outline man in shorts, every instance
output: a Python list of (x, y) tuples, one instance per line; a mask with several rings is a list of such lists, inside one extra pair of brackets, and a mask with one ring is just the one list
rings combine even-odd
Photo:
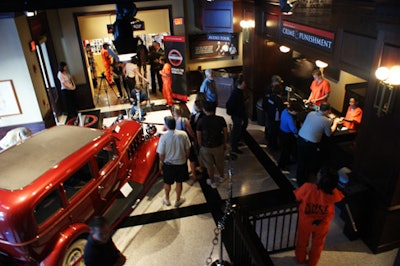
[(169, 196), (172, 184), (176, 183), (176, 200), (175, 207), (179, 207), (185, 200), (185, 198), (181, 197), (182, 189), (182, 182), (189, 179), (187, 160), (189, 156), (191, 144), (186, 132), (181, 130), (176, 130), (176, 122), (173, 116), (168, 116), (164, 118), (165, 125), (168, 131), (163, 135), (161, 137), (157, 148), (157, 152), (163, 165), (163, 172), (165, 196), (163, 198), (163, 203), (167, 206), (171, 205)]
[[(224, 153), (226, 149), (227, 135), (227, 125), (225, 120), (223, 117), (215, 115), (216, 108), (215, 104), (205, 101), (203, 109), (206, 115), (198, 122), (196, 130), (197, 138), (200, 149), (199, 155), (201, 164), (203, 167), (207, 168), (207, 172), (209, 177), (206, 182), (210, 186), (215, 189), (218, 183), (223, 182), (225, 158)], [(220, 176), (214, 177), (214, 167), (216, 167), (219, 175)]]

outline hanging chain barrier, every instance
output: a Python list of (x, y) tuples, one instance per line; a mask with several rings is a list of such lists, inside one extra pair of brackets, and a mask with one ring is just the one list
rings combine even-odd
[(229, 164), (228, 173), (229, 180), (228, 193), (228, 198), (225, 202), (225, 208), (221, 220), (217, 222), (217, 226), (214, 230), (214, 237), (212, 240), (212, 246), (211, 251), (205, 262), (205, 266), (208, 266), (212, 264), (212, 258), (214, 251), (215, 247), (218, 245), (219, 241), (221, 241), (220, 246), (220, 261), (222, 261), (222, 247), (223, 249), (222, 242), (222, 230), (224, 230), (226, 221), (230, 215), (234, 213), (234, 209), (237, 205), (232, 204), (232, 180), (233, 172), (231, 164), (231, 157), (229, 153), (227, 154), (229, 155), (225, 158), (228, 158), (228, 166)]

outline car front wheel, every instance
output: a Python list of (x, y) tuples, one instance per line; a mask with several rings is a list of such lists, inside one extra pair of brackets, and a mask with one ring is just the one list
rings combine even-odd
[(78, 239), (69, 246), (67, 251), (63, 259), (62, 266), (84, 266), (83, 254), (85, 245), (86, 245), (87, 241), (86, 239)]

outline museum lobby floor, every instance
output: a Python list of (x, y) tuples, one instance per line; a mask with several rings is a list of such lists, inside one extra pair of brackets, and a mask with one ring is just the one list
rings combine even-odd
[[(167, 207), (162, 204), (161, 200), (163, 193), (162, 180), (160, 177), (129, 218), (125, 219), (113, 235), (113, 239), (118, 247), (127, 257), (127, 266), (153, 265), (173, 266), (178, 265), (205, 265), (213, 246), (212, 242), (216, 225), (212, 215), (208, 195), (212, 189), (204, 181), (198, 182), (189, 181), (184, 184), (183, 195), (187, 201), (179, 208)], [(372, 253), (361, 240), (349, 241), (343, 233), (343, 222), (337, 213), (332, 223), (319, 265), (323, 266), (334, 265), (393, 265), (398, 249), (376, 255)], [(233, 197), (240, 197), (276, 189), (278, 186), (248, 147), (245, 145), (240, 148), (243, 152), (237, 159), (226, 162), (226, 169), (231, 168), (233, 172)], [(294, 258), (294, 250), (271, 255), (274, 265), (297, 265)], [(263, 143), (263, 128), (250, 120), (248, 131), (261, 146), (273, 159), (274, 154), (271, 154)], [(169, 110), (148, 112), (145, 122), (162, 124), (164, 116), (170, 114)], [(119, 110), (125, 110), (131, 106), (127, 104), (118, 105), (116, 100), (116, 105), (100, 107), (101, 112), (109, 114), (118, 114)], [(226, 199), (228, 194), (228, 178), (218, 186), (217, 191), (222, 199)], [(217, 114), (224, 116), (228, 124), (232, 122), (224, 109), (218, 108)], [(159, 95), (152, 100), (155, 105), (162, 105), (164, 101)], [(218, 258), (219, 248), (215, 246), (212, 257), (213, 262)], [(111, 124), (115, 117), (104, 118), (104, 125)], [(193, 95), (187, 104), (192, 111)], [(174, 194), (171, 193), (172, 202), (174, 202)], [(224, 251), (225, 260), (229, 259)]]

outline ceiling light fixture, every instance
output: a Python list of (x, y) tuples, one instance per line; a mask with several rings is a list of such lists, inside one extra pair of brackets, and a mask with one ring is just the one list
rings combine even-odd
[(290, 50), (290, 48), (286, 46), (283, 45), (279, 47), (279, 50), (283, 53), (288, 53)]
[(37, 11), (36, 10), (34, 11), (25, 11), (24, 14), (28, 17), (33, 17), (37, 15)]

